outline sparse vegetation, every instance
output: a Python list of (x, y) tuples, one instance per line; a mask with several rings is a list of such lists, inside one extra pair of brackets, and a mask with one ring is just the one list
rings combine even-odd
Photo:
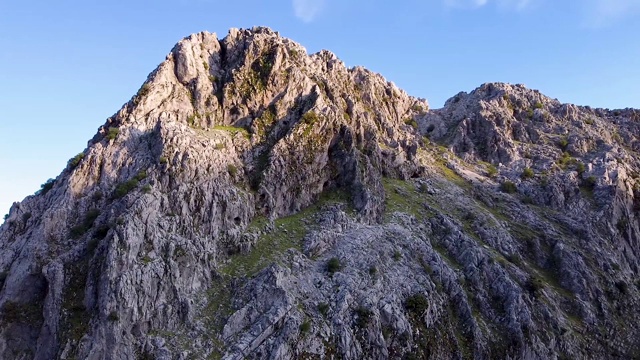
[(308, 321), (304, 321), (300, 326), (300, 332), (302, 333), (306, 333), (310, 331), (311, 329), (311, 322)]
[(229, 126), (216, 126), (212, 129), (216, 130), (220, 130), (230, 132), (232, 136), (234, 136), (239, 133), (242, 133), (246, 138), (250, 138), (251, 137), (247, 130), (243, 128), (239, 127)]
[(370, 266), (368, 271), (370, 276), (372, 276), (372, 277), (376, 275), (378, 270), (377, 271), (377, 267), (373, 266)]
[(43, 195), (45, 194), (52, 189), (55, 182), (55, 180), (50, 178), (45, 183), (41, 184), (41, 188), (38, 193)]
[(42, 320), (42, 314), (41, 305), (35, 302), (29, 303), (21, 303), (10, 301), (6, 301), (0, 311), (0, 318), (4, 324), (15, 323), (22, 322), (20, 323), (37, 324)]
[(115, 127), (109, 127), (107, 133), (106, 138), (110, 141), (116, 139), (119, 133), (119, 128)]
[(147, 83), (146, 83), (142, 85), (142, 87), (138, 90), (137, 95), (137, 97), (143, 97), (147, 95), (150, 91), (150, 85)]
[(540, 102), (536, 102), (534, 105), (534, 109), (541, 109), (543, 108), (543, 104)]
[(163, 156), (162, 155), (159, 159), (159, 163), (164, 165), (168, 163), (168, 161), (167, 157)]
[(340, 271), (343, 267), (339, 258), (335, 257), (334, 257), (330, 259), (329, 260), (326, 265), (326, 271), (331, 275), (332, 275), (336, 272)]
[(68, 161), (68, 166), (71, 170), (76, 168), (83, 159), (85, 156), (85, 154), (84, 153), (80, 153)]
[(307, 232), (310, 218), (323, 206), (330, 204), (345, 204), (348, 210), (349, 197), (345, 193), (338, 191), (323, 193), (315, 204), (293, 215), (276, 219), (273, 223), (273, 227), (270, 231), (269, 220), (260, 216), (252, 220), (245, 231), (247, 233), (261, 233), (260, 239), (248, 253), (237, 253), (232, 255), (230, 261), (221, 268), (220, 272), (233, 277), (242, 277), (251, 276), (277, 260), (289, 249), (295, 249), (302, 252), (302, 240)]
[(393, 255), (393, 259), (396, 261), (399, 261), (402, 257), (402, 255), (400, 251), (396, 250), (395, 250)]
[(487, 170), (487, 174), (490, 178), (494, 178), (498, 173), (498, 171), (497, 169), (493, 164), (488, 164), (487, 167), (486, 172)]
[(97, 218), (100, 214), (100, 211), (97, 209), (90, 209), (85, 215), (84, 220), (79, 224), (71, 228), (69, 235), (73, 240), (83, 235), (90, 229)]
[(109, 321), (114, 322), (118, 321), (119, 319), (119, 317), (116, 311), (111, 311), (113, 312), (110, 312), (107, 318)]
[(139, 181), (134, 178), (123, 183), (118, 184), (115, 189), (113, 193), (113, 198), (116, 199), (123, 197), (133, 190), (138, 186), (139, 182)]
[(428, 306), (428, 300), (424, 294), (419, 293), (410, 296), (406, 299), (405, 304), (405, 308), (410, 312), (416, 316), (421, 316), (427, 310)]
[(418, 129), (418, 125), (417, 121), (413, 118), (408, 118), (404, 120), (404, 124), (412, 126), (414, 129)]
[(360, 328), (365, 328), (369, 323), (373, 314), (373, 312), (365, 307), (364, 306), (360, 306), (355, 310), (356, 316), (357, 314), (356, 325)]
[(309, 125), (313, 125), (317, 120), (318, 122), (318, 115), (313, 111), (308, 111), (310, 112), (306, 112), (301, 118), (301, 121), (305, 124)]
[(559, 140), (558, 140), (557, 144), (559, 148), (563, 151), (566, 151), (567, 148), (569, 143), (568, 139), (565, 137), (564, 137)]
[(526, 167), (528, 168), (524, 168), (523, 173), (522, 171), (521, 178), (524, 179), (529, 179), (533, 177), (534, 177), (534, 171), (530, 168)]
[(513, 193), (517, 192), (517, 189), (516, 184), (508, 180), (507, 180), (503, 182), (500, 187), (500, 190), (505, 193)]
[(597, 183), (597, 178), (594, 176), (590, 176), (582, 180), (582, 186), (588, 190), (593, 190), (595, 187)]
[(227, 170), (228, 174), (232, 177), (235, 177), (237, 173), (238, 170), (236, 166), (232, 164), (228, 164), (227, 166)]
[(323, 317), (326, 317), (330, 308), (328, 304), (323, 302), (324, 303), (319, 303), (317, 307), (318, 310)]
[(537, 276), (531, 276), (526, 282), (524, 285), (524, 289), (528, 291), (533, 297), (538, 298), (540, 297), (541, 293), (544, 288), (544, 280)]
[(194, 128), (196, 123), (196, 119), (200, 116), (196, 113), (193, 113), (187, 117), (187, 122), (190, 127)]

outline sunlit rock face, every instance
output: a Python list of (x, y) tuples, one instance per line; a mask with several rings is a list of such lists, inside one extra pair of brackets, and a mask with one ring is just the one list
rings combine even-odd
[(222, 359), (505, 358), (633, 358), (639, 356), (638, 208), (640, 164), (637, 156), (640, 112), (630, 109), (612, 111), (562, 104), (522, 85), (491, 83), (451, 98), (442, 109), (429, 109), (427, 101), (410, 96), (379, 75), (358, 67), (349, 69), (328, 50), (310, 56), (302, 46), (265, 27), (232, 31), (222, 39), (204, 31), (181, 40), (126, 105), (107, 121), (55, 180), (14, 206), (0, 229), (0, 359)]

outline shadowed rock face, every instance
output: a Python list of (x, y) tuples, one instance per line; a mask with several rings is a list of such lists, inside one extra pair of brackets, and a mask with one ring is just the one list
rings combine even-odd
[(493, 83), (451, 98), (442, 109), (430, 110), (425, 100), (413, 98), (378, 75), (361, 68), (348, 69), (329, 51), (308, 55), (303, 47), (263, 27), (249, 30), (231, 30), (224, 40), (205, 32), (181, 40), (128, 104), (105, 122), (83, 153), (71, 160), (62, 174), (34, 195), (14, 205), (0, 232), (0, 357), (15, 359), (150, 359), (222, 358), (227, 359), (360, 358), (631, 358), (640, 356), (639, 337), (638, 226), (638, 124), (640, 112), (630, 109), (611, 111), (559, 103), (523, 86)]

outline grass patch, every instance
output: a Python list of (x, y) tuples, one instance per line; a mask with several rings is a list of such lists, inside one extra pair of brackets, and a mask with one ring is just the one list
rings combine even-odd
[(524, 179), (529, 179), (534, 177), (534, 172), (530, 167), (529, 169), (528, 167), (524, 169), (521, 175), (521, 178)]
[(231, 133), (232, 136), (236, 136), (239, 133), (243, 135), (248, 139), (251, 137), (249, 133), (246, 129), (240, 127), (226, 126), (216, 126), (212, 128), (215, 130), (225, 131)]
[(385, 189), (385, 202), (386, 212), (388, 215), (394, 212), (403, 212), (418, 217), (424, 212), (424, 207), (417, 201), (415, 199), (422, 195), (417, 192), (412, 182), (387, 178), (383, 178), (382, 182)]
[(436, 161), (436, 165), (440, 172), (445, 178), (447, 180), (464, 189), (470, 189), (470, 184), (462, 177), (454, 171), (447, 166), (443, 161)]
[[(235, 277), (250, 277), (274, 262), (290, 248), (302, 252), (303, 239), (308, 230), (307, 219), (324, 205), (334, 203), (348, 204), (348, 198), (343, 191), (333, 191), (322, 195), (315, 204), (293, 215), (276, 219), (274, 223), (274, 230), (263, 234), (249, 253), (245, 254), (234, 254), (221, 269), (221, 273)], [(268, 219), (258, 216), (248, 226), (246, 232), (264, 231)]]

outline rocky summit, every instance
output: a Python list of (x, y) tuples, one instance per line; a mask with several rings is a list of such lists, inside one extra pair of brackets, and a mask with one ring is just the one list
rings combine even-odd
[(309, 56), (304, 47), (267, 28), (233, 29), (222, 39), (204, 31), (181, 40), (130, 100), (101, 126), (84, 151), (73, 158), (57, 178), (45, 183), (37, 193), (13, 205), (0, 230), (0, 359), (628, 359), (640, 357), (640, 157), (640, 111), (595, 109), (563, 103), (520, 85), (489, 83), (450, 98), (442, 109), (430, 109), (426, 100), (412, 97), (379, 75), (360, 67), (350, 68), (327, 50)]

